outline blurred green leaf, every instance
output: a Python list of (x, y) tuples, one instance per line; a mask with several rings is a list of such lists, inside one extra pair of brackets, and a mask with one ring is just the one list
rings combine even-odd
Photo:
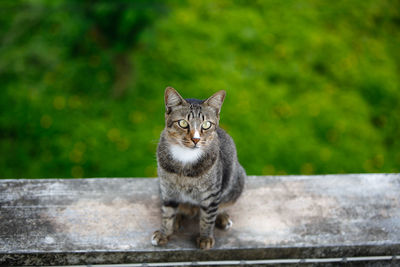
[(163, 92), (166, 86), (173, 86), (185, 97), (205, 99), (217, 90), (226, 89), (227, 95), (221, 114), (221, 125), (234, 137), (240, 160), (249, 174), (314, 174), (368, 172), (400, 172), (400, 52), (400, 4), (389, 0), (378, 1), (368, 0), (323, 2), (314, 0), (290, 1), (126, 1), (13, 0), (0, 2), (0, 166), (2, 178), (81, 177), (141, 177), (156, 176), (155, 150), (164, 122)]

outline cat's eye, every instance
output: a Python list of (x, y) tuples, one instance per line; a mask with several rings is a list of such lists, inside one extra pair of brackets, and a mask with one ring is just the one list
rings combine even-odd
[(202, 128), (205, 130), (209, 129), (211, 126), (212, 125), (211, 122), (207, 121), (204, 121), (202, 124)]
[(187, 128), (188, 126), (188, 125), (187, 121), (183, 120), (179, 120), (178, 123), (178, 125), (182, 128)]

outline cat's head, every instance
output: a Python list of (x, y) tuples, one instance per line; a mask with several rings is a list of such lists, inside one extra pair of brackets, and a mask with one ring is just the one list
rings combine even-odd
[(165, 103), (166, 107), (165, 118), (166, 126), (165, 130), (168, 141), (173, 144), (195, 149), (204, 147), (210, 144), (216, 137), (216, 130), (219, 123), (220, 112), (225, 96), (225, 91), (221, 90), (205, 100), (189, 99), (183, 99), (175, 89), (171, 87), (167, 87), (165, 91)]

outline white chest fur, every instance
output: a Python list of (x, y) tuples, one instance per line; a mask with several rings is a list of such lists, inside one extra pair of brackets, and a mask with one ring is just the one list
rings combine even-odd
[(183, 163), (184, 164), (188, 163), (192, 163), (196, 161), (200, 158), (203, 153), (203, 152), (200, 148), (196, 148), (194, 149), (185, 147), (178, 145), (170, 145), (170, 150), (172, 155), (174, 159)]

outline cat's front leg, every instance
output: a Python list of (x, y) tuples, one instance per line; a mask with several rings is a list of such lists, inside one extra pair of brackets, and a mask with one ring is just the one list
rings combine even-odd
[(152, 236), (151, 241), (153, 245), (158, 246), (162, 246), (167, 244), (168, 243), (168, 239), (172, 234), (174, 230), (174, 223), (176, 216), (177, 208), (179, 204), (177, 202), (173, 201), (164, 201), (161, 208), (162, 212), (162, 222), (160, 230), (155, 231)]
[(212, 202), (207, 206), (201, 206), (200, 213), (200, 235), (197, 239), (197, 244), (200, 249), (209, 249), (213, 247), (215, 242), (213, 235), (214, 233), (214, 228), (218, 210), (219, 203), (217, 202)]

